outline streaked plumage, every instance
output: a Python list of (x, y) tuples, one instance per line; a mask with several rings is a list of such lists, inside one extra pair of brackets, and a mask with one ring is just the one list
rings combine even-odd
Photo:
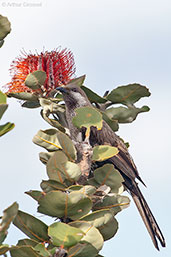
[[(159, 227), (148, 205), (137, 184), (136, 179), (140, 181), (145, 185), (140, 176), (132, 158), (129, 153), (127, 148), (123, 142), (112, 130), (104, 120), (102, 130), (98, 130), (92, 126), (89, 141), (91, 146), (108, 144), (114, 146), (118, 148), (119, 152), (117, 155), (109, 159), (105, 162), (111, 163), (119, 170), (125, 181), (124, 184), (127, 190), (131, 194), (141, 216), (150, 235), (155, 247), (159, 250), (157, 238), (163, 247), (165, 247), (165, 240)], [(66, 107), (66, 115), (71, 136), (72, 140), (78, 141), (83, 140), (85, 136), (85, 129), (79, 130), (72, 124), (72, 119), (75, 114), (75, 108), (87, 106), (92, 106), (86, 95), (83, 90), (79, 87), (72, 84), (59, 89), (63, 94), (64, 99)]]

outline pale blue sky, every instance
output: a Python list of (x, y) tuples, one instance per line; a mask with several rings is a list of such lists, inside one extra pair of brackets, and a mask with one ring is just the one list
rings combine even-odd
[[(170, 206), (171, 182), (170, 168), (171, 164), (170, 149), (171, 142), (170, 137), (171, 124), (170, 117), (171, 77), (170, 73), (171, 65), (171, 4), (169, 0), (75, 0), (44, 0), (6, 1), (0, 0), (0, 13), (9, 18), (12, 24), (12, 32), (6, 39), (4, 46), (0, 50), (0, 63), (1, 77), (0, 82), (2, 86), (10, 80), (8, 69), (12, 60), (19, 55), (22, 48), (28, 51), (40, 51), (44, 48), (49, 51), (59, 46), (66, 47), (73, 51), (75, 58), (78, 76), (83, 74), (87, 75), (85, 84), (102, 95), (105, 90), (111, 90), (116, 86), (136, 82), (148, 86), (152, 94), (150, 98), (143, 99), (139, 105), (149, 105), (152, 110), (148, 113), (140, 115), (133, 124), (121, 126), (119, 135), (131, 144), (130, 151), (139, 169), (141, 175), (148, 187), (146, 188), (141, 187), (147, 200), (153, 211), (161, 227), (166, 238), (167, 248), (163, 249), (159, 253), (155, 250), (135, 207), (132, 201), (131, 207), (116, 216), (121, 227), (113, 239), (105, 243), (102, 253), (105, 257), (121, 256), (136, 257), (148, 256), (153, 257), (171, 257), (171, 228), (170, 219), (171, 215)], [(32, 143), (32, 138), (39, 129), (45, 129), (50, 126), (40, 119), (39, 110), (22, 109), (16, 99), (9, 99), (9, 108), (2, 121), (13, 121), (16, 125), (15, 129), (0, 139), (1, 147), (1, 175), (0, 198), (0, 212), (17, 199), (21, 210), (31, 213), (37, 217), (41, 217), (41, 214), (36, 213), (36, 203), (23, 192), (32, 189), (39, 189), (40, 179), (46, 179), (45, 167), (39, 162), (38, 153), (43, 150)], [(13, 226), (6, 241), (10, 244), (15, 244), (19, 238), (25, 237)], [(34, 2), (41, 3), (42, 7), (26, 7), (26, 5)], [(12, 7), (9, 3), (19, 3), (20, 7)], [(43, 219), (49, 223), (53, 220)]]

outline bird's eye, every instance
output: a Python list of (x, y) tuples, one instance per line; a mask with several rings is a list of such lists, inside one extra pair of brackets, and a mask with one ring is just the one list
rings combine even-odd
[(77, 92), (77, 89), (76, 88), (72, 88), (73, 93), (74, 92)]

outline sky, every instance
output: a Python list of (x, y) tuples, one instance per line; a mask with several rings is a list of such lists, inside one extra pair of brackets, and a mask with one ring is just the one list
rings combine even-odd
[[(119, 222), (119, 230), (116, 236), (105, 243), (101, 254), (106, 257), (115, 256), (142, 257), (146, 256), (155, 257), (171, 257), (171, 229), (170, 218), (171, 214), (170, 201), (171, 189), (170, 185), (171, 177), (170, 168), (171, 164), (170, 151), (171, 140), (170, 135), (171, 126), (170, 117), (171, 77), (170, 73), (171, 63), (171, 4), (169, 0), (67, 0), (60, 1), (56, 0), (17, 0), (0, 0), (0, 14), (8, 17), (11, 22), (12, 30), (7, 37), (3, 46), (0, 50), (0, 87), (10, 81), (9, 68), (12, 60), (19, 56), (22, 49), (28, 52), (40, 52), (44, 49), (50, 51), (60, 46), (71, 50), (74, 54), (76, 65), (76, 76), (86, 75), (85, 85), (101, 95), (107, 90), (111, 90), (117, 86), (136, 82), (147, 86), (151, 92), (151, 96), (140, 101), (137, 106), (148, 105), (151, 109), (149, 113), (141, 114), (133, 124), (120, 125), (119, 135), (130, 143), (130, 152), (147, 187), (140, 186), (166, 238), (167, 248), (157, 253), (132, 201), (130, 207), (116, 216)], [(11, 132), (0, 138), (1, 153), (0, 158), (1, 167), (0, 204), (0, 213), (7, 207), (15, 201), (19, 202), (20, 209), (42, 219), (49, 224), (54, 221), (36, 212), (37, 204), (23, 192), (33, 189), (39, 190), (39, 185), (42, 179), (47, 179), (45, 167), (40, 163), (38, 153), (43, 150), (32, 143), (32, 139), (39, 129), (46, 129), (50, 127), (42, 120), (39, 113), (39, 109), (31, 110), (22, 108), (19, 102), (15, 99), (8, 99), (9, 107), (0, 124), (10, 121), (15, 123), (15, 128)], [(5, 243), (14, 244), (24, 236), (17, 228), (11, 227)], [(37, 2), (37, 6), (32, 4)]]

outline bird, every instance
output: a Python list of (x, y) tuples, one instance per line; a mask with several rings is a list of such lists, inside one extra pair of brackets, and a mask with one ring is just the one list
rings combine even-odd
[[(158, 240), (163, 248), (166, 246), (165, 240), (160, 228), (157, 222), (138, 185), (137, 180), (141, 182), (144, 186), (145, 184), (141, 178), (138, 171), (136, 166), (124, 142), (120, 138), (110, 127), (104, 120), (101, 130), (97, 130), (97, 128), (93, 126), (91, 127), (89, 137), (89, 142), (92, 147), (96, 145), (103, 145), (107, 144), (118, 148), (118, 154), (112, 157), (104, 162), (113, 164), (115, 168), (119, 171), (122, 176), (124, 180), (123, 184), (124, 184), (125, 189), (129, 192), (133, 199), (138, 210), (145, 225), (154, 245), (157, 250), (159, 250)], [(62, 93), (65, 104), (66, 112), (66, 119), (67, 121), (71, 139), (76, 142), (80, 142), (84, 140), (85, 136), (85, 129), (80, 129), (74, 126), (72, 119), (76, 114), (75, 109), (81, 107), (93, 107), (87, 96), (81, 87), (74, 83), (69, 84), (61, 86), (56, 89)]]

